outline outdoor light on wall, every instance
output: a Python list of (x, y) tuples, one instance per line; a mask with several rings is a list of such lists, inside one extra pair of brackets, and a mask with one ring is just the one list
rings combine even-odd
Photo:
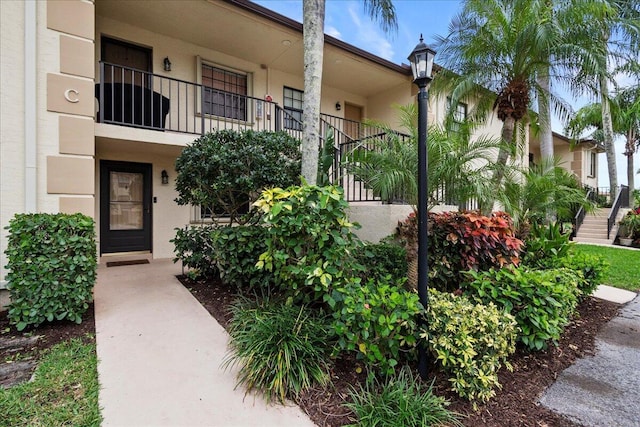
[(337, 103), (336, 101), (335, 108), (338, 111), (340, 111), (342, 107), (339, 101)]
[[(434, 58), (436, 52), (430, 49), (424, 42), (421, 34), (419, 43), (408, 57), (411, 67), (415, 84), (419, 87), (418, 100), (418, 282), (417, 286), (420, 302), (426, 310), (428, 306), (428, 234), (427, 230), (428, 224), (428, 179), (427, 122), (428, 94), (427, 87), (432, 79), (432, 69)], [(421, 344), (418, 349), (419, 353), (419, 364), (418, 369), (421, 377), (426, 380), (427, 374), (427, 351), (425, 345)], [(424, 322), (422, 317), (420, 322)]]
[(164, 71), (171, 71), (171, 62), (168, 57), (165, 57), (163, 62), (164, 66)]
[(165, 185), (169, 184), (169, 176), (166, 170), (162, 170), (161, 175), (161, 182), (164, 186)]

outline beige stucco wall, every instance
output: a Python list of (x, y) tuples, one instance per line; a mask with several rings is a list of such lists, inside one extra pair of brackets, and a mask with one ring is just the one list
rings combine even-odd
[(4, 252), (7, 246), (7, 233), (5, 228), (15, 213), (24, 211), (25, 198), (24, 193), (25, 166), (24, 153), (24, 110), (25, 106), (24, 93), (24, 3), (16, 1), (2, 1), (0, 5), (0, 52), (2, 56), (0, 63), (0, 127), (0, 160), (2, 164), (0, 168), (0, 283), (4, 280), (6, 272), (4, 268), (7, 262)]

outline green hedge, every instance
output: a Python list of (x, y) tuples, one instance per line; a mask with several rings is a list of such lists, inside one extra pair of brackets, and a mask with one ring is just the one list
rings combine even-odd
[(9, 271), (7, 277), (11, 300), (8, 313), (11, 323), (16, 325), (18, 330), (22, 330), (28, 326), (36, 327), (46, 321), (69, 319), (79, 324), (92, 298), (92, 291), (96, 277), (97, 260), (94, 221), (89, 217), (79, 214), (39, 214), (18, 214), (9, 223), (8, 247), (5, 252), (9, 261), (7, 267)]
[(492, 302), (514, 315), (521, 330), (519, 341), (532, 350), (545, 349), (549, 341), (556, 342), (574, 313), (580, 293), (579, 287), (584, 280), (582, 272), (563, 268), (546, 270), (533, 270), (510, 268), (481, 272), (468, 272), (467, 274), (471, 280), (465, 284), (468, 295), (486, 304)]

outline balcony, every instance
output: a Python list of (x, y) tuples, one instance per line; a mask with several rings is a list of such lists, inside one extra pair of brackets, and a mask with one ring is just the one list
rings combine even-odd
[[(244, 95), (218, 90), (196, 83), (172, 78), (100, 61), (100, 82), (95, 85), (95, 96), (98, 101), (97, 122), (105, 124), (169, 133), (200, 135), (213, 131), (231, 129), (239, 131), (250, 129), (258, 131), (283, 131), (300, 141), (302, 137), (302, 123), (295, 114), (273, 102)], [(379, 197), (366, 187), (365, 183), (347, 172), (343, 161), (357, 157), (357, 151), (375, 149), (375, 139), (384, 138), (386, 130), (336, 116), (321, 114), (320, 123), (320, 146), (324, 145), (329, 132), (333, 132), (334, 158), (329, 173), (332, 182), (344, 187), (346, 201), (380, 201)]]

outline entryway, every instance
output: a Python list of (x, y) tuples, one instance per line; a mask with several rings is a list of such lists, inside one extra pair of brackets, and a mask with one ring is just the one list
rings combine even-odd
[(100, 254), (139, 251), (151, 251), (151, 174), (152, 164), (101, 160), (100, 167)]

